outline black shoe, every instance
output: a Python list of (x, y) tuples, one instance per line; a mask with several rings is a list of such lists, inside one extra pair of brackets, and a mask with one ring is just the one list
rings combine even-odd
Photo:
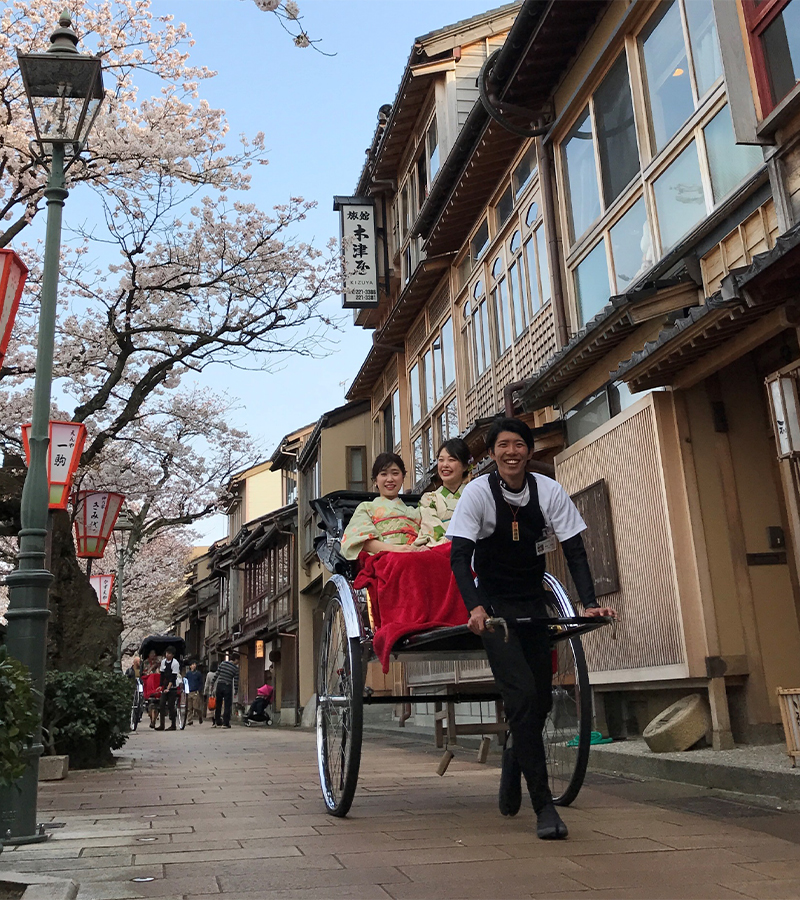
[(499, 791), (499, 810), (503, 816), (515, 816), (519, 811), (521, 804), (521, 769), (514, 753), (513, 747), (508, 746), (503, 750), (501, 776)]
[(177, 730), (176, 727), (177, 726), (173, 723), (165, 730)]
[(150, 729), (155, 729), (155, 727), (156, 727), (154, 722), (151, 722), (149, 726)]
[(552, 840), (565, 839), (568, 835), (568, 830), (566, 825), (561, 819), (552, 802), (548, 802), (537, 814), (537, 836), (541, 839)]
[(230, 724), (226, 724), (222, 727), (227, 728), (231, 728), (231, 726)]
[(158, 726), (153, 726), (155, 730), (163, 731), (165, 730), (165, 726), (162, 724)]

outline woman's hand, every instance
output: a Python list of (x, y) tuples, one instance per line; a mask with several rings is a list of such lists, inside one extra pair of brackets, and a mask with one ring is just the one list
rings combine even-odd
[(604, 616), (616, 619), (618, 618), (618, 614), (615, 609), (608, 607), (592, 607), (584, 609), (584, 616), (591, 617), (599, 617)]

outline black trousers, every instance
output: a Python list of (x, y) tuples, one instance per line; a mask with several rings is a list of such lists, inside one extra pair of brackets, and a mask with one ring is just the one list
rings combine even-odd
[(233, 697), (233, 684), (227, 684), (216, 686), (216, 696), (215, 723), (218, 727), (220, 725), (229, 726), (231, 717)]
[(160, 725), (164, 727), (165, 721), (165, 714), (168, 709), (171, 724), (174, 725), (176, 721), (176, 711), (177, 689), (171, 689), (162, 691), (159, 704), (160, 716)]
[[(514, 752), (526, 781), (534, 809), (538, 813), (551, 799), (548, 780), (546, 753), (543, 738), (543, 729), (552, 705), (552, 659), (549, 635), (544, 627), (509, 628), (509, 642), (505, 642), (502, 627), (483, 634), (483, 642), (493, 674), (504, 703), (506, 715), (513, 738)], [(509, 617), (545, 616), (545, 610), (537, 603), (519, 602), (492, 602), (493, 615)]]

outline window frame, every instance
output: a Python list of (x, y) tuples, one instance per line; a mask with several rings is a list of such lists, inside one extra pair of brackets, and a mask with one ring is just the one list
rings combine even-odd
[(742, 7), (752, 62), (753, 72), (761, 108), (761, 118), (764, 119), (789, 97), (798, 93), (800, 82), (784, 96), (775, 100), (773, 99), (766, 56), (763, 46), (762, 39), (764, 33), (793, 0), (765, 0), (759, 5), (753, 0), (742, 0)]
[[(352, 491), (358, 490), (367, 491), (369, 487), (369, 482), (367, 464), (368, 460), (367, 453), (367, 447), (364, 445), (349, 445), (345, 447), (346, 457), (346, 464), (345, 481), (347, 486), (347, 490)], [(357, 482), (352, 477), (353, 474), (352, 463), (357, 454), (360, 454), (362, 458), (362, 470), (363, 478)], [(355, 484), (363, 485), (363, 487), (354, 487)]]

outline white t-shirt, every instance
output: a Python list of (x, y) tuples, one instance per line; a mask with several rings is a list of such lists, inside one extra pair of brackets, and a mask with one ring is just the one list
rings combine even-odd
[(180, 680), (180, 665), (174, 656), (170, 663), (165, 659), (162, 660), (160, 667), (160, 671), (163, 675), (164, 671), (168, 671), (176, 676), (176, 685), (179, 678)]
[[(494, 532), (496, 525), (496, 506), (489, 482), (489, 475), (483, 475), (465, 485), (449, 524), (446, 537), (451, 540), (456, 537), (464, 538), (474, 542), (490, 537)], [(584, 531), (587, 527), (576, 507), (564, 488), (557, 481), (537, 473), (532, 473), (536, 481), (539, 503), (546, 525), (550, 527), (558, 540), (562, 542)], [(503, 495), (511, 505), (522, 506), (528, 502), (530, 492), (526, 481), (524, 488), (518, 494), (503, 489)]]

